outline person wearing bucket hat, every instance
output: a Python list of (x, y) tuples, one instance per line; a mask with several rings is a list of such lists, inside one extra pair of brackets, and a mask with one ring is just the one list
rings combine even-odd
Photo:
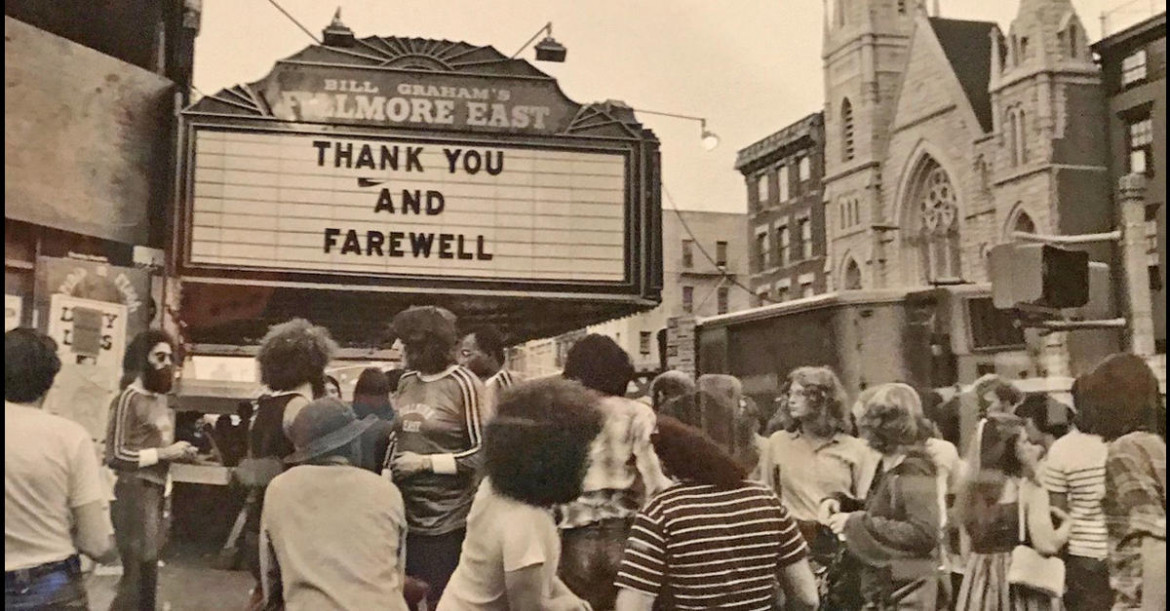
[(402, 491), (410, 530), (408, 538), (406, 568), (408, 574), (430, 584), (433, 599), (440, 599), (447, 582), (458, 564), (466, 529), (467, 519), (479, 480), (477, 474), (483, 462), (481, 449), (485, 390), (482, 383), (473, 372), (457, 364), (455, 359), (456, 335), (455, 316), (447, 310), (433, 306), (410, 307), (393, 318), (390, 332), (403, 342), (408, 369), (400, 379), (393, 399), (398, 415), (383, 474), (392, 477)]
[(327, 397), (313, 401), (299, 411), (288, 431), (296, 450), (283, 460), (292, 467), (272, 480), (267, 489), (260, 530), (260, 565), (265, 608), (320, 610), (387, 609), (405, 611), (403, 561), (406, 520), (402, 496), (393, 483), (355, 465), (360, 458), (360, 436), (376, 422), (374, 415), (359, 420), (350, 408), (338, 399)]

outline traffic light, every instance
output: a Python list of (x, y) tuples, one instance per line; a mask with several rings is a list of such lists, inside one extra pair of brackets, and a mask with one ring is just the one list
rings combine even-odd
[(1078, 308), (1090, 302), (1090, 265), (1088, 253), (1040, 243), (1009, 243), (993, 247), (990, 254), (990, 271), (995, 308), (1012, 309), (1022, 305), (1053, 309)]

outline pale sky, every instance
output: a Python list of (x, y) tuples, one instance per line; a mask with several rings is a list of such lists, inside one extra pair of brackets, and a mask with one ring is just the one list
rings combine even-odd
[[(569, 49), (565, 64), (533, 62), (539, 69), (557, 78), (564, 93), (579, 104), (620, 99), (635, 108), (706, 117), (709, 128), (721, 137), (721, 146), (709, 153), (700, 148), (698, 122), (640, 114), (641, 122), (655, 131), (662, 143), (663, 186), (680, 209), (741, 212), (746, 209), (744, 183), (733, 167), (736, 151), (821, 108), (824, 99), (821, 71), (822, 9), (820, 0), (345, 0), (277, 0), (318, 38), (340, 4), (343, 21), (361, 38), (372, 35), (445, 39), (492, 46), (510, 56), (546, 22), (552, 21), (554, 37)], [(294, 54), (312, 43), (307, 36), (266, 0), (204, 0), (201, 31), (196, 41), (194, 83), (204, 94), (264, 77), (276, 61)], [(1165, 10), (1167, 0), (1072, 0), (1093, 41), (1099, 39), (1101, 12), (1116, 8), (1110, 26)], [(1018, 0), (940, 0), (942, 17), (996, 21), (1006, 30), (1018, 7)], [(530, 48), (522, 56), (532, 61)], [(671, 206), (664, 193), (664, 208)]]

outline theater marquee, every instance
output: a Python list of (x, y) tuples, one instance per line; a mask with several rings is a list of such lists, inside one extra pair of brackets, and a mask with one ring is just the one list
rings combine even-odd
[(419, 274), (506, 280), (621, 281), (625, 278), (627, 155), (505, 146), (431, 142), (414, 139), (326, 137), (318, 135), (255, 133), (202, 129), (196, 131), (190, 262), (247, 268), (321, 272), (327, 274)]
[(565, 96), (554, 79), (525, 61), (506, 57), (491, 47), (436, 40), (370, 37), (334, 45), (316, 45), (280, 62), (262, 80), (222, 90), (183, 110), (179, 192), (170, 251), (170, 267), (181, 286), (179, 309), (193, 342), (223, 345), (263, 334), (269, 324), (300, 315), (326, 325), (345, 343), (377, 342), (371, 334), (390, 314), (413, 303), (433, 303), (451, 308), (467, 326), (488, 322), (508, 328), (512, 338), (545, 337), (653, 308), (660, 302), (662, 276), (659, 142), (624, 103), (579, 104)]

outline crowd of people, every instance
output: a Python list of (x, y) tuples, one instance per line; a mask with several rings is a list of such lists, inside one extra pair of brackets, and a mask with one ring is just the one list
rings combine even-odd
[[(263, 390), (251, 407), (247, 456), (234, 468), (235, 483), (247, 491), (243, 560), (255, 579), (250, 609), (396, 609), (481, 610), (821, 609), (1088, 610), (1165, 608), (1165, 412), (1156, 377), (1142, 358), (1120, 353), (1076, 380), (1070, 406), (1044, 395), (1026, 396), (1005, 380), (987, 375), (951, 398), (893, 381), (864, 389), (853, 401), (833, 370), (806, 366), (790, 372), (771, 410), (761, 410), (734, 377), (663, 372), (644, 401), (626, 397), (635, 372), (628, 355), (608, 337), (589, 334), (572, 346), (559, 377), (521, 382), (504, 367), (504, 336), (492, 327), (462, 330), (451, 311), (426, 305), (399, 312), (389, 327), (404, 348), (404, 370), (364, 370), (348, 403), (326, 369), (339, 350), (327, 330), (300, 319), (274, 326), (262, 342), (256, 358)], [(104, 462), (116, 475), (111, 508), (93, 442), (81, 426), (38, 409), (61, 366), (53, 340), (30, 329), (5, 333), (6, 609), (87, 609), (79, 555), (123, 565), (114, 609), (154, 609), (171, 463), (194, 459), (194, 447), (174, 438), (174, 416), (165, 399), (175, 378), (176, 345), (165, 333), (151, 330), (132, 340), (125, 356), (122, 389), (111, 407)]]

